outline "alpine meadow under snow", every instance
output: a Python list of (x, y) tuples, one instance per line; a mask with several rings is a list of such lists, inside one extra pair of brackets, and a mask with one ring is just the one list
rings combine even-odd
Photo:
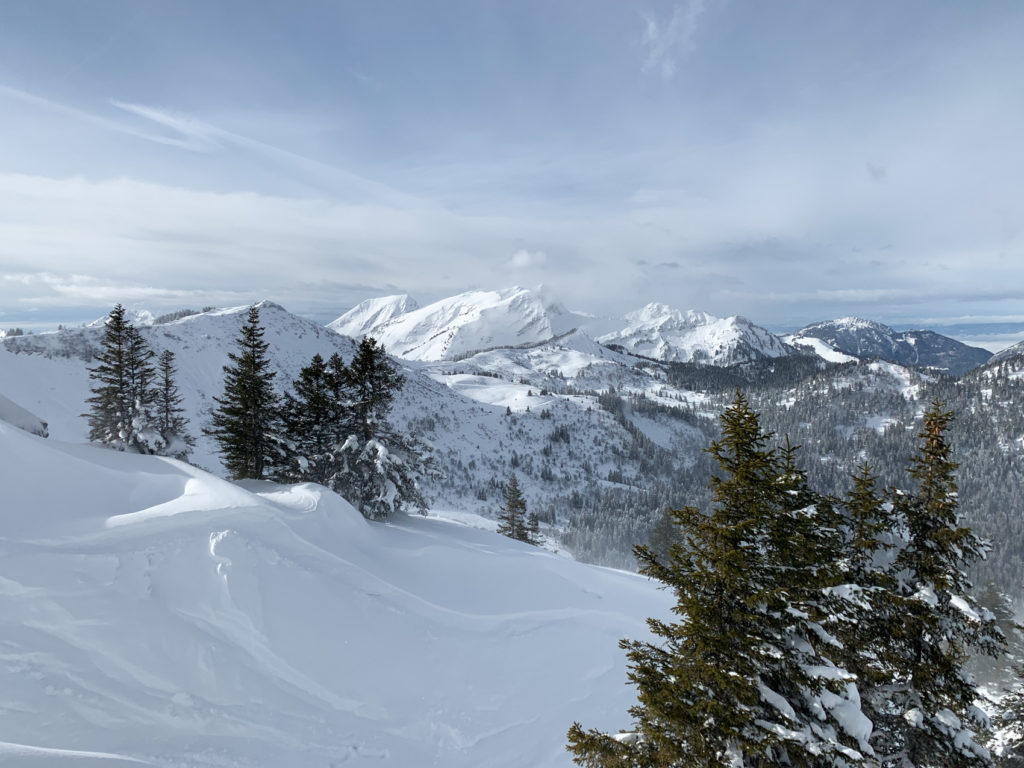
[[(1005, 533), (971, 575), (996, 598), (951, 595), (977, 617), (1014, 609), (1024, 557), (1021, 522), (1005, 501), (1024, 489), (1024, 355), (996, 357), (927, 332), (903, 333), (861, 321), (821, 322), (783, 339), (748, 321), (651, 304), (615, 322), (568, 310), (546, 290), (471, 291), (421, 307), (406, 295), (367, 300), (323, 328), (267, 300), (251, 307), (124, 315), (153, 356), (174, 359), (183, 418), (195, 445), (187, 462), (87, 443), (96, 387), (109, 321), (47, 333), (7, 336), (0, 344), (0, 485), (3, 489), (0, 658), (0, 756), (21, 765), (104, 764), (254, 768), (379, 763), (407, 766), (569, 766), (565, 732), (576, 721), (600, 734), (629, 731), (613, 743), (575, 731), (576, 757), (596, 766), (643, 765), (665, 724), (645, 714), (628, 721), (637, 692), (625, 683), (667, 636), (673, 649), (685, 646), (687, 624), (672, 596), (689, 595), (692, 621), (712, 626), (716, 602), (747, 599), (712, 569), (682, 578), (680, 541), (704, 542), (698, 556), (729, 564), (722, 534), (690, 509), (720, 510), (722, 470), (704, 450), (722, 436), (718, 419), (742, 389), (778, 441), (789, 434), (804, 450), (764, 459), (763, 480), (783, 483), (769, 493), (779, 518), (760, 518), (757, 550), (739, 548), (746, 564), (783, 552), (810, 558), (788, 576), (772, 575), (743, 615), (779, 655), (736, 696), (758, 698), (758, 728), (775, 734), (766, 754), (787, 765), (822, 746), (830, 764), (874, 764), (868, 731), (903, 733), (881, 715), (888, 700), (962, 741), (969, 766), (986, 764), (967, 727), (897, 691), (853, 690), (849, 671), (885, 677), (898, 663), (869, 657), (874, 646), (847, 627), (837, 629), (816, 613), (845, 599), (844, 621), (875, 628), (877, 591), (890, 588), (900, 606), (946, 600), (949, 575), (933, 592), (881, 575), (863, 592), (835, 588), (851, 561), (829, 545), (831, 500), (856, 491), (858, 466), (873, 464), (880, 489), (915, 487), (907, 474), (928, 403), (938, 399), (958, 411), (949, 432), (955, 460), (961, 460), (959, 511), (981, 534)], [(371, 521), (324, 485), (223, 479), (234, 471), (211, 428), (225, 405), (225, 372), (247, 318), (258, 323), (272, 386), (295, 409), (302, 376), (334, 356), (351, 366), (372, 337), (383, 342), (400, 382), (388, 417), (394, 431), (415, 438), (432, 464), (420, 481), (431, 511)], [(994, 690), (1010, 677), (1011, 658), (983, 670)], [(907, 520), (913, 519), (914, 493), (884, 497)], [(633, 573), (635, 544), (642, 544), (640, 567), (672, 590)], [(656, 700), (663, 683), (646, 678), (640, 692)], [(299, 475), (310, 464), (302, 457), (278, 475)], [(827, 648), (834, 635), (845, 649), (842, 659)], [(893, 530), (892, 542), (912, 540), (906, 530)], [(1021, 647), (1007, 623), (1012, 654)]]

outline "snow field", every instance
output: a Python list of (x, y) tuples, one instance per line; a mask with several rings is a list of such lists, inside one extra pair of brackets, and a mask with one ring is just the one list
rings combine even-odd
[(612, 729), (621, 726), (635, 694), (627, 685), (618, 637), (646, 635), (644, 616), (667, 615), (671, 597), (640, 576), (583, 565), (455, 521), (416, 517), (385, 525), (368, 523), (341, 498), (317, 485), (232, 484), (178, 462), (44, 440), (0, 422), (0, 488), (0, 760), (15, 755), (19, 765), (130, 765), (132, 760), (156, 766), (335, 766), (342, 763), (408, 766), (570, 766), (563, 739), (572, 720)]

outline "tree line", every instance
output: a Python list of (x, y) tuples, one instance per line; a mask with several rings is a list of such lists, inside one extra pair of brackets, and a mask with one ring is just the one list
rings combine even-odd
[[(870, 466), (860, 466), (850, 492), (839, 500), (814, 491), (796, 462), (797, 450), (787, 442), (776, 446), (745, 398), (739, 393), (721, 418), (721, 436), (708, 451), (719, 467), (711, 482), (713, 505), (707, 512), (691, 506), (669, 512), (677, 535), (663, 554), (643, 545), (635, 549), (641, 572), (662, 582), (676, 596), (675, 621), (647, 620), (656, 642), (628, 639), (620, 642), (629, 660), (629, 679), (638, 691), (631, 730), (614, 735), (573, 724), (568, 746), (576, 763), (587, 768), (826, 766), (869, 766), (873, 768), (988, 767), (995, 761), (981, 739), (989, 721), (975, 705), (981, 694), (965, 668), (971, 651), (998, 657), (1006, 648), (994, 615), (973, 599), (965, 571), (985, 552), (984, 542), (959, 522), (957, 488), (947, 431), (951, 417), (936, 400), (925, 414), (918, 451), (908, 467), (913, 491), (880, 491)], [(1020, 729), (1020, 695), (1009, 698), (1005, 716)]]
[[(433, 468), (426, 448), (419, 440), (395, 430), (387, 418), (395, 396), (405, 381), (376, 340), (365, 336), (347, 366), (337, 352), (326, 361), (317, 353), (283, 396), (277, 389), (257, 305), (252, 307), (223, 369), (224, 385), (208, 425), (201, 430), (216, 442), (225, 468), (232, 479), (270, 479), (285, 482), (316, 482), (334, 489), (369, 518), (381, 519), (399, 511), (426, 511), (426, 501), (417, 482)], [(155, 355), (137, 329), (125, 319), (125, 309), (118, 304), (108, 316), (96, 365), (88, 370), (93, 383), (89, 414), (90, 440), (121, 450), (166, 455), (186, 461), (195, 440), (189, 434), (175, 378), (174, 355), (169, 350), (160, 354), (158, 368), (151, 363)]]
[(166, 349), (158, 357), (137, 329), (126, 319), (124, 307), (118, 303), (107, 318), (100, 352), (96, 356), (96, 365), (88, 371), (93, 382), (88, 418), (90, 440), (116, 448), (146, 454), (158, 454), (187, 461), (195, 440), (189, 433), (181, 396), (175, 381), (176, 371), (174, 353)]

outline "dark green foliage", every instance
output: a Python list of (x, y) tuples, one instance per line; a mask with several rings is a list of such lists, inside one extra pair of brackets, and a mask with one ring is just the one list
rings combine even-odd
[(353, 415), (348, 407), (342, 383), (345, 373), (345, 365), (337, 352), (326, 363), (319, 354), (315, 355), (292, 384), (293, 393), (285, 393), (283, 412), (288, 453), (282, 479), (308, 481), (327, 484), (336, 470), (334, 451), (345, 439), (353, 422)]
[(980, 616), (965, 570), (984, 553), (984, 543), (968, 528), (960, 526), (957, 487), (947, 434), (952, 416), (936, 400), (925, 414), (919, 453), (911, 461), (910, 475), (917, 483), (916, 493), (896, 493), (893, 510), (906, 530), (906, 542), (895, 561), (896, 589), (902, 611), (902, 620), (885, 641), (896, 655), (890, 702), (900, 716), (879, 729), (878, 740), (887, 746), (882, 764), (940, 765), (954, 768), (992, 765), (987, 751), (975, 745), (967, 729), (984, 727), (974, 707), (978, 689), (963, 671), (971, 649), (998, 656), (1004, 650), (1004, 641), (992, 618)]
[(124, 307), (118, 303), (106, 320), (100, 351), (95, 355), (96, 365), (89, 369), (89, 376), (93, 381), (92, 396), (87, 399), (91, 409), (88, 415), (90, 440), (122, 450), (150, 453), (159, 452), (159, 436), (153, 432), (154, 371), (152, 360), (154, 354), (137, 330), (126, 320)]
[(513, 473), (510, 477), (503, 491), (503, 503), (497, 515), (498, 525), (497, 532), (511, 538), (528, 543), (537, 543), (533, 529), (539, 534), (539, 522), (534, 515), (532, 527), (527, 512), (527, 503), (520, 487), (517, 476)]
[(831, 688), (831, 702), (846, 701), (845, 672), (834, 667), (820, 649), (830, 641), (822, 626), (831, 607), (823, 588), (835, 579), (828, 525), (832, 519), (826, 503), (807, 488), (803, 475), (794, 467), (792, 447), (776, 453), (744, 398), (740, 394), (722, 417), (722, 438), (709, 449), (721, 471), (712, 480), (715, 505), (708, 515), (693, 507), (671, 511), (672, 519), (684, 534), (684, 543), (670, 548), (667, 562), (646, 547), (636, 549), (642, 572), (670, 587), (676, 596), (676, 623), (648, 619), (658, 643), (630, 640), (620, 642), (630, 662), (629, 680), (638, 688), (638, 703), (629, 711), (635, 722), (633, 733), (618, 739), (574, 725), (569, 733), (569, 750), (582, 766), (639, 766), (832, 765), (842, 752), (850, 763), (857, 761), (856, 745), (822, 703), (821, 693)]
[[(969, 651), (998, 656), (1005, 647), (996, 614), (1015, 631), (1005, 599), (1001, 611), (984, 610), (972, 599), (966, 571), (985, 550), (982, 541), (959, 521), (957, 486), (947, 433), (951, 417), (936, 401), (925, 414), (919, 453), (909, 463), (915, 490), (881, 492), (869, 466), (861, 466), (841, 503), (813, 492), (790, 444), (772, 451), (756, 415), (740, 396), (722, 417), (722, 438), (710, 448), (721, 473), (712, 479), (715, 507), (708, 515), (690, 507), (669, 513), (684, 540), (659, 552), (639, 547), (640, 570), (674, 589), (678, 623), (648, 620), (659, 642), (622, 641), (638, 693), (633, 733), (617, 739), (573, 725), (568, 738), (576, 762), (585, 766), (741, 766), (784, 765), (831, 766), (859, 761), (843, 747), (857, 748), (866, 765), (905, 768), (991, 766), (992, 757), (976, 742), (974, 731), (986, 727), (973, 703), (980, 695), (965, 667)], [(869, 745), (854, 742), (836, 725), (831, 740), (820, 727), (828, 712), (814, 706), (823, 691), (844, 695), (839, 682), (856, 679), (858, 698), (848, 689), (847, 706), (859, 706), (874, 726)], [(770, 698), (783, 698), (793, 710), (771, 730)], [(1007, 699), (1008, 717), (1020, 723), (1019, 693)], [(816, 680), (813, 670), (833, 671)]]
[(185, 415), (185, 410), (182, 406), (183, 399), (175, 382), (176, 372), (173, 352), (166, 350), (159, 355), (157, 377), (153, 400), (153, 406), (156, 426), (164, 442), (166, 455), (185, 461), (196, 441), (188, 432), (188, 421)]
[(383, 519), (392, 514), (411, 510), (426, 513), (426, 500), (419, 488), (418, 480), (431, 466), (426, 448), (414, 435), (402, 434), (394, 430), (387, 418), (396, 394), (404, 385), (405, 379), (387, 356), (384, 347), (371, 337), (363, 337), (351, 363), (337, 373), (349, 417), (344, 441), (334, 451), (337, 468), (330, 481), (330, 486), (371, 519)]
[(237, 351), (227, 354), (232, 364), (224, 366), (224, 388), (222, 397), (213, 399), (218, 404), (212, 415), (210, 427), (203, 431), (214, 438), (219, 445), (224, 465), (233, 479), (260, 479), (275, 474), (283, 460), (283, 452), (280, 438), (281, 422), (279, 399), (273, 384), (275, 373), (270, 370), (269, 344), (263, 340), (264, 330), (259, 321), (259, 306), (252, 306), (237, 340)]
[(394, 513), (410, 510), (426, 512), (426, 501), (418, 485), (418, 479), (432, 467), (425, 447), (415, 436), (395, 432), (387, 417), (396, 394), (403, 387), (404, 379), (375, 339), (367, 337), (362, 340), (350, 365), (346, 366), (337, 353), (326, 362), (317, 354), (293, 383), (294, 394), (286, 394), (284, 408), (286, 459), (280, 475), (285, 480), (313, 481), (329, 486), (371, 519), (383, 519)]
[(384, 347), (371, 337), (363, 337), (353, 359), (342, 375), (342, 383), (349, 398), (355, 424), (362, 441), (368, 441), (379, 431), (389, 412), (396, 392), (404, 386), (404, 378), (387, 357)]
[(875, 726), (872, 743), (874, 748), (884, 754), (894, 751), (880, 737), (887, 722), (889, 730), (900, 721), (900, 714), (893, 712), (889, 702), (898, 656), (887, 641), (899, 628), (903, 619), (902, 607), (893, 592), (896, 582), (891, 572), (892, 551), (896, 545), (896, 522), (891, 505), (884, 500), (877, 487), (877, 481), (868, 465), (862, 464), (852, 478), (853, 487), (838, 505), (837, 530), (841, 569), (837, 580), (849, 589), (852, 598), (842, 613), (837, 614), (831, 629), (843, 645), (835, 653), (836, 661), (856, 676), (862, 710)]

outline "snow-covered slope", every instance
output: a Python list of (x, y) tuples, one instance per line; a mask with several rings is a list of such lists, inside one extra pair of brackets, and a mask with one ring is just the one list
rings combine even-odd
[(666, 616), (670, 597), (638, 576), (583, 565), (484, 531), (440, 519), (401, 519), (387, 525), (368, 523), (343, 500), (318, 486), (235, 485), (175, 461), (44, 440), (0, 422), (0, 561), (0, 763), (15, 765), (139, 765), (235, 768), (385, 764), (399, 766), (567, 766), (564, 733), (574, 719), (612, 729), (633, 699), (617, 638), (645, 636), (644, 616)]
[(339, 334), (359, 339), (366, 335), (372, 335), (375, 329), (397, 317), (418, 308), (416, 301), (406, 294), (367, 299), (360, 303), (326, 326)]
[[(625, 426), (598, 404), (596, 393), (614, 386), (624, 396), (641, 393), (675, 408), (701, 404), (698, 395), (674, 390), (665, 398), (664, 373), (642, 370), (649, 364), (599, 345), (580, 332), (526, 348), (497, 349), (455, 362), (398, 361), (407, 380), (393, 407), (397, 427), (414, 433), (432, 445), (441, 472), (426, 484), (427, 498), (455, 509), (493, 515), (500, 501), (502, 485), (515, 470), (533, 510), (550, 510), (563, 523), (569, 512), (559, 498), (604, 485), (609, 474), (637, 476), (643, 459), (620, 447), (633, 441)], [(87, 441), (88, 361), (101, 342), (102, 328), (88, 327), (7, 339), (0, 343), (0, 390), (48, 422), (52, 437), (69, 441)], [(247, 306), (197, 314), (139, 329), (155, 349), (174, 351), (179, 369), (178, 380), (197, 447), (191, 459), (200, 466), (222, 472), (216, 444), (200, 432), (209, 422), (214, 397), (222, 393), (224, 367), (247, 314)], [(345, 361), (351, 360), (355, 341), (293, 315), (274, 303), (263, 302), (260, 317), (280, 390), (287, 389), (313, 355), (339, 352)], [(667, 419), (662, 425), (638, 418), (634, 419), (661, 447), (675, 451), (669, 462), (684, 462), (707, 442), (687, 421)]]
[(0, 393), (0, 420), (36, 435), (44, 437), (48, 436), (48, 427), (46, 422)]
[[(496, 291), (471, 291), (438, 301), (424, 307), (397, 314), (402, 296), (378, 300), (382, 305), (365, 302), (331, 323), (329, 327), (357, 338), (367, 333), (382, 342), (390, 353), (411, 360), (454, 360), (479, 351), (499, 347), (539, 343), (574, 328), (579, 318), (566, 310), (545, 291), (517, 288)], [(375, 311), (383, 318), (390, 312), (393, 316), (380, 322), (372, 322)]]
[(718, 318), (705, 313), (691, 310), (685, 313), (660, 303), (652, 303), (625, 316), (626, 325), (621, 330), (601, 336), (598, 340), (604, 344), (618, 346), (634, 354), (670, 362), (692, 362), (715, 365), (727, 365), (787, 355), (791, 352), (781, 340), (773, 334), (742, 317)]
[(989, 362), (995, 363), (1024, 356), (1024, 342), (1019, 342), (997, 352), (990, 358)]
[(953, 339), (928, 330), (913, 330), (898, 332), (887, 326), (873, 321), (851, 317), (809, 325), (789, 337), (792, 344), (799, 346), (809, 345), (821, 354), (819, 341), (836, 352), (862, 359), (877, 358), (902, 365), (931, 367), (957, 375), (964, 373), (988, 361), (992, 355), (987, 350), (969, 346)]
[[(0, 391), (47, 421), (52, 436), (69, 441), (86, 441), (87, 433), (86, 411), (90, 388), (87, 367), (102, 341), (103, 328), (98, 325), (55, 332), (7, 338), (0, 345)], [(199, 313), (167, 323), (139, 327), (142, 334), (158, 354), (166, 348), (175, 353), (179, 384), (194, 435), (200, 439), (192, 459), (201, 466), (215, 469), (220, 466), (213, 441), (200, 435), (214, 404), (212, 398), (222, 393), (224, 368), (248, 311), (248, 305)], [(354, 343), (271, 302), (261, 302), (261, 319), (279, 386), (286, 387), (317, 352), (326, 357), (338, 351), (346, 361), (351, 359)]]

